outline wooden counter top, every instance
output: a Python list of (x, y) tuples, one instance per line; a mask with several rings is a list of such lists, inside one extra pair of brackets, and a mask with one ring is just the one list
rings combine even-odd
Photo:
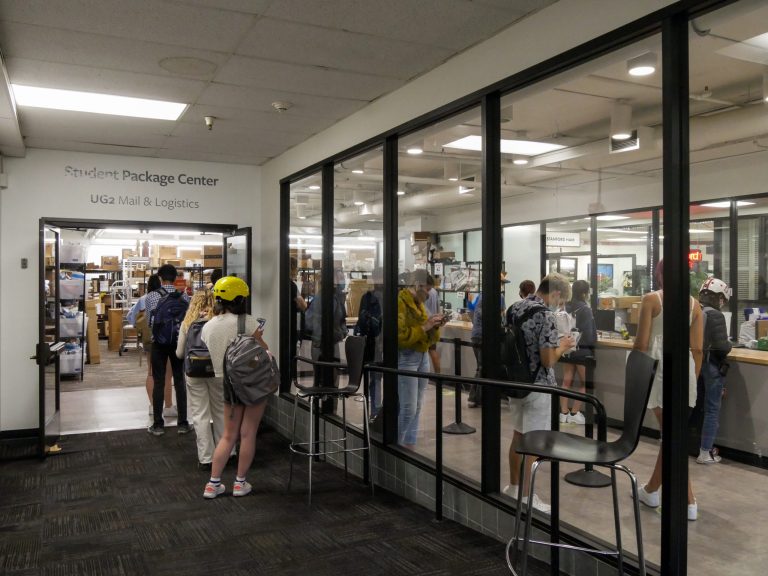
[[(741, 362), (760, 365), (768, 366), (768, 352), (744, 348), (733, 348), (728, 357), (729, 361)], [(633, 346), (633, 340), (624, 340), (620, 338), (610, 339), (612, 338), (601, 338), (597, 341), (599, 347), (624, 349), (631, 350)]]

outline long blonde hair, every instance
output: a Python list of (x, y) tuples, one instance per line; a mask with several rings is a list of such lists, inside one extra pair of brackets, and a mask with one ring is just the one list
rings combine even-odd
[(214, 314), (214, 301), (212, 291), (206, 289), (202, 289), (195, 292), (191, 299), (186, 315), (182, 323), (183, 328), (188, 331), (191, 324), (196, 321), (202, 319), (209, 320)]

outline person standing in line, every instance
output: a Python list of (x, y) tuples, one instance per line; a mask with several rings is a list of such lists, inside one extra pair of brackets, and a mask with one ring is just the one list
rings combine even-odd
[(725, 393), (725, 376), (729, 366), (726, 359), (731, 350), (732, 346), (728, 338), (728, 331), (721, 307), (727, 303), (731, 294), (731, 289), (726, 283), (716, 277), (710, 277), (702, 284), (699, 294), (699, 302), (705, 315), (703, 343), (703, 360), (698, 385), (697, 404), (702, 403), (704, 413), (699, 454), (696, 461), (700, 464), (712, 464), (720, 462), (721, 458), (714, 444), (719, 426), (719, 417), (722, 399)]
[[(186, 375), (188, 398), (188, 407), (196, 434), (197, 453), (199, 466), (204, 469), (210, 469), (215, 446), (223, 435), (224, 427), (224, 407), (222, 382), (213, 375), (206, 377), (197, 377)], [(186, 352), (187, 336), (191, 326), (197, 322), (205, 323), (215, 316), (213, 294), (209, 289), (199, 290), (192, 296), (188, 310), (179, 330), (179, 338), (176, 350), (177, 357), (183, 360)]]
[[(482, 362), (482, 293), (479, 294), (474, 303), (474, 309), (472, 317), (471, 341), (476, 363), (475, 378), (481, 378)], [(468, 398), (468, 407), (473, 408), (481, 406), (482, 396), (482, 387), (472, 384), (469, 391)], [(501, 288), (500, 308), (502, 315), (506, 309), (504, 293), (504, 284), (510, 283), (506, 276), (506, 272), (502, 272), (500, 276)]]
[[(358, 318), (354, 330), (355, 335), (365, 336), (364, 362), (369, 363), (383, 360), (383, 350), (381, 334), (382, 322), (382, 311), (381, 304), (382, 296), (380, 283), (381, 271), (378, 269), (373, 272), (368, 290), (362, 295), (358, 309)], [(381, 388), (381, 372), (369, 372), (369, 383), (370, 421), (376, 418), (382, 405)]]
[(164, 434), (164, 425), (162, 404), (165, 378), (167, 372), (166, 368), (169, 362), (173, 373), (173, 383), (176, 394), (177, 408), (177, 434), (186, 434), (192, 430), (187, 419), (187, 408), (186, 389), (183, 370), (183, 363), (176, 356), (176, 346), (178, 335), (178, 328), (174, 328), (171, 332), (175, 331), (169, 343), (161, 343), (157, 341), (156, 334), (158, 327), (156, 320), (156, 314), (161, 304), (166, 298), (173, 298), (183, 301), (185, 309), (189, 301), (185, 293), (177, 293), (174, 283), (177, 277), (177, 271), (173, 265), (165, 264), (159, 268), (158, 272), (161, 282), (161, 287), (147, 295), (145, 303), (146, 312), (152, 334), (152, 345), (151, 360), (153, 376), (153, 424), (148, 427), (147, 431), (152, 435), (159, 436)]
[(536, 292), (536, 288), (535, 283), (531, 280), (526, 279), (522, 281), (519, 285), (519, 296), (521, 299), (525, 299)]
[[(149, 404), (148, 412), (151, 417), (153, 414), (152, 401), (154, 382), (152, 373), (151, 350), (152, 346), (151, 331), (148, 324), (149, 320), (146, 313), (146, 299), (148, 294), (157, 290), (161, 287), (161, 280), (157, 274), (152, 274), (147, 281), (147, 292), (138, 299), (131, 308), (126, 317), (127, 323), (134, 326), (141, 333), (142, 343), (146, 357), (148, 370), (145, 383)], [(163, 412), (163, 416), (168, 418), (178, 416), (173, 404), (173, 398), (171, 370), (167, 369), (165, 379), (164, 394), (165, 406)], [(170, 368), (170, 363), (166, 366)]]
[[(507, 311), (507, 325), (515, 324), (526, 315), (530, 316), (519, 326), (525, 337), (530, 371), (536, 374), (534, 384), (556, 386), (554, 366), (563, 354), (574, 346), (574, 339), (570, 334), (560, 337), (558, 332), (554, 313), (570, 296), (570, 287), (566, 278), (556, 273), (551, 273), (542, 279), (538, 291), (515, 303)], [(523, 398), (511, 400), (510, 404), (514, 432), (509, 451), (509, 464), (510, 484), (503, 489), (503, 493), (516, 497), (520, 480), (520, 470), (522, 457), (515, 449), (522, 435), (530, 431), (551, 429), (551, 394), (532, 392)], [(530, 481), (530, 470), (535, 457), (525, 457), (526, 475), (522, 493), (527, 494)], [(533, 508), (545, 513), (550, 512), (551, 507), (534, 494), (531, 504)], [(537, 309), (531, 314), (531, 308)]]
[[(428, 316), (433, 316), (440, 313), (439, 293), (435, 287), (435, 279), (431, 274), (427, 274), (427, 285), (428, 287), (427, 298), (424, 303)], [(440, 354), (437, 349), (437, 344), (436, 342), (429, 347), (428, 353), (432, 366), (433, 373), (441, 373), (441, 361)]]
[[(439, 327), (445, 322), (442, 315), (429, 315), (424, 305), (428, 295), (428, 273), (420, 268), (411, 273), (407, 286), (400, 290), (398, 297), (398, 369), (429, 373), (429, 358), (428, 351), (431, 345), (437, 342), (440, 336)], [(398, 441), (404, 447), (413, 449), (416, 445), (424, 393), (427, 383), (427, 378), (398, 375), (398, 386), (399, 411), (398, 420)]]
[[(579, 382), (579, 387), (573, 386), (576, 391), (584, 393), (586, 380), (586, 365), (577, 360), (586, 356), (594, 357), (594, 347), (597, 341), (597, 333), (594, 318), (588, 300), (590, 293), (590, 284), (584, 280), (576, 280), (572, 286), (572, 298), (566, 305), (566, 312), (575, 318), (576, 328), (579, 332), (578, 350), (568, 354), (563, 358), (563, 376), (562, 387), (569, 390), (574, 383), (574, 376), (578, 374)], [(582, 402), (578, 400), (573, 400), (569, 411), (569, 399), (561, 396), (559, 422), (582, 425), (586, 422), (584, 416), (580, 410)]]
[(290, 350), (291, 378), (295, 378), (296, 364), (295, 357), (298, 352), (298, 348), (300, 343), (300, 325), (301, 315), (307, 310), (307, 304), (303, 297), (300, 295), (298, 287), (295, 281), (298, 271), (298, 263), (296, 257), (290, 257), (290, 289), (291, 291), (289, 304), (290, 310), (289, 316), (290, 320), (289, 332), (290, 330)]
[[(662, 431), (663, 385), (663, 260), (657, 264), (656, 277), (660, 289), (646, 294), (642, 298), (637, 332), (633, 348), (645, 353), (658, 360), (658, 364), (647, 408), (653, 411), (657, 419), (660, 431)], [(691, 297), (689, 301), (689, 338), (690, 342), (688, 376), (688, 401), (690, 409), (695, 405), (697, 390), (697, 377), (701, 370), (703, 335), (703, 316), (699, 303)], [(661, 504), (660, 496), (662, 464), (661, 445), (653, 472), (648, 482), (638, 490), (639, 501), (648, 507), (656, 508)], [(697, 520), (698, 508), (689, 476), (688, 485), (688, 521)]]
[(206, 323), (202, 330), (202, 339), (208, 348), (216, 378), (222, 387), (224, 406), (224, 432), (217, 444), (213, 456), (210, 478), (204, 489), (203, 498), (211, 499), (225, 492), (225, 486), (221, 481), (221, 475), (236, 443), (240, 438), (236, 476), (232, 493), (236, 497), (246, 496), (253, 488), (246, 478), (254, 457), (258, 428), (268, 402), (268, 396), (253, 405), (245, 405), (238, 397), (231, 385), (225, 385), (223, 381), (224, 358), (228, 346), (238, 333), (238, 315), (245, 315), (245, 334), (252, 334), (264, 349), (269, 350), (263, 338), (263, 329), (252, 315), (246, 313), (249, 287), (242, 279), (232, 276), (226, 276), (217, 281), (213, 289), (216, 309), (219, 313)]

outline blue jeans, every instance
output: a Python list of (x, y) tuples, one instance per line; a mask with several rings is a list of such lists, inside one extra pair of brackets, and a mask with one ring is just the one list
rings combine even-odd
[(700, 447), (704, 450), (711, 450), (718, 432), (719, 424), (719, 415), (721, 406), (722, 394), (724, 385), (722, 376), (718, 365), (706, 359), (702, 364), (701, 373), (704, 386), (704, 404), (703, 408), (704, 416), (702, 426), (701, 444)]
[[(427, 385), (427, 378), (413, 377), (400, 375), (398, 379), (398, 394), (399, 406), (398, 429), (398, 443), (406, 445), (412, 445), (416, 443), (419, 425), (419, 420), (423, 402), (424, 392)], [(404, 370), (428, 372), (430, 364), (428, 352), (421, 352), (409, 349), (401, 349), (398, 353), (398, 368)]]

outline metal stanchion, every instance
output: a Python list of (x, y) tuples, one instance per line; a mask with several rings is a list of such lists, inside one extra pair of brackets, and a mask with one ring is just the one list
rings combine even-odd
[[(475, 428), (466, 424), (461, 421), (461, 413), (462, 409), (461, 402), (461, 384), (457, 383), (455, 386), (455, 421), (442, 429), (444, 433), (453, 434), (470, 434), (476, 432)], [(454, 352), (454, 375), (461, 376), (461, 350), (462, 342), (460, 338), (453, 338)], [(442, 397), (439, 401), (442, 402)]]
[[(572, 484), (583, 487), (606, 487), (611, 485), (611, 481), (610, 477), (598, 471), (594, 470), (592, 464), (586, 464), (583, 469), (571, 472), (564, 476), (565, 480)], [(586, 370), (585, 389), (586, 393), (592, 394), (594, 390), (594, 369), (595, 363), (594, 358), (587, 358), (582, 361), (572, 363), (584, 365)], [(594, 419), (593, 406), (589, 403), (584, 403), (585, 417), (585, 437), (589, 438), (593, 438), (593, 425)]]

